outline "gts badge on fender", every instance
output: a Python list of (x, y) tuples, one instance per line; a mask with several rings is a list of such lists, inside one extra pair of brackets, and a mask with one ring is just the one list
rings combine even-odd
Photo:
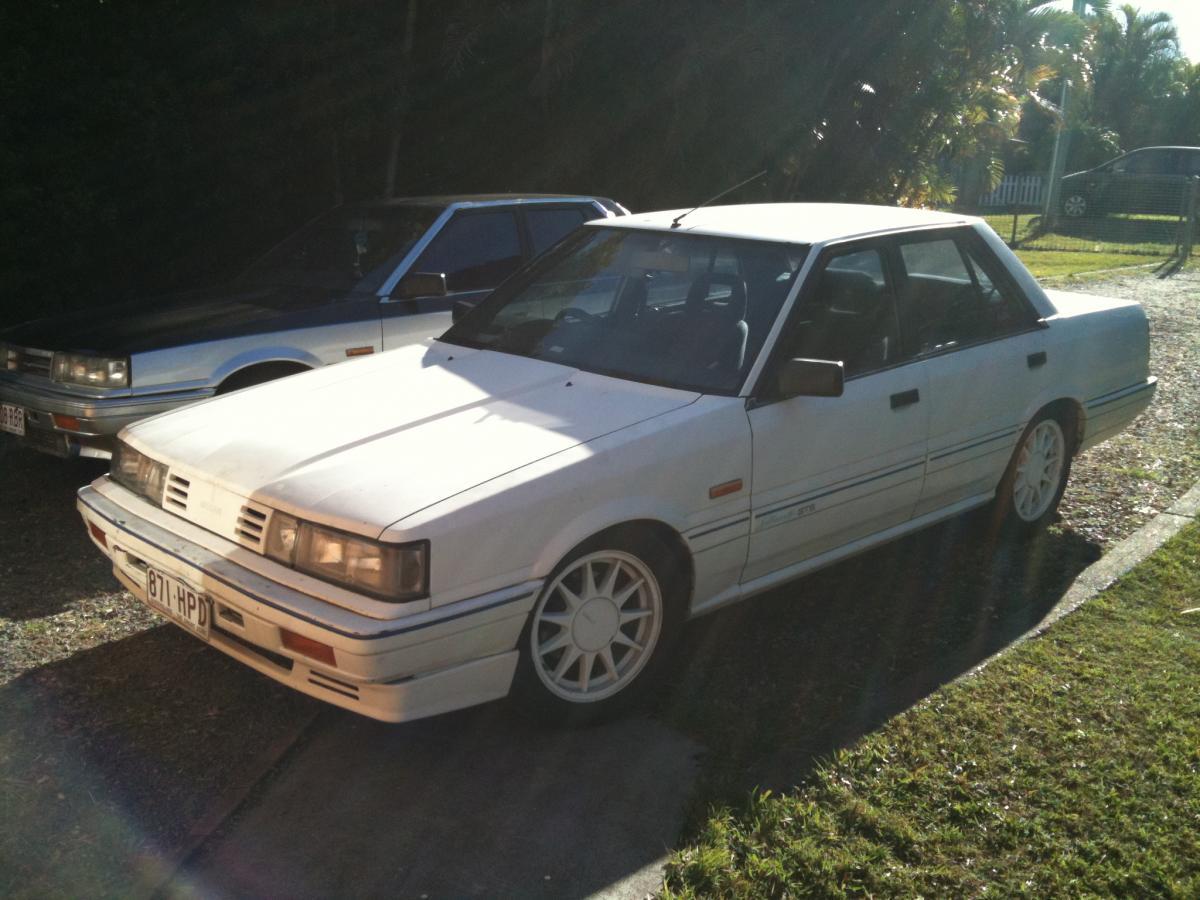
[(764, 530), (808, 515), (816, 511), (817, 505), (814, 501), (813, 503), (783, 508), (757, 516), (756, 521), (758, 530)]

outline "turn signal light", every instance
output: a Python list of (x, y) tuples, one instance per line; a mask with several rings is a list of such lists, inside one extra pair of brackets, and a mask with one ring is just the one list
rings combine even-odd
[(94, 539), (103, 547), (107, 550), (107, 545), (106, 536), (103, 530), (93, 522), (88, 522), (89, 529)]
[(60, 429), (77, 432), (82, 430), (82, 424), (77, 417), (58, 414), (52, 414), (52, 419), (55, 425)]
[(295, 652), (334, 667), (336, 663), (333, 648), (310, 638), (291, 632), (285, 629), (281, 629), (282, 642), (285, 647)]

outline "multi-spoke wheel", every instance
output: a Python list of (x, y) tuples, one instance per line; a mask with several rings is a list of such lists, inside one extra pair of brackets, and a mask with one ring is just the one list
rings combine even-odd
[(670, 553), (650, 534), (595, 540), (573, 552), (550, 576), (536, 604), (522, 639), (521, 659), (513, 692), (518, 701), (557, 718), (593, 719), (624, 703), (654, 676), (649, 670), (658, 667), (682, 620), (682, 602), (676, 594)]
[(1004, 525), (1020, 534), (1032, 534), (1048, 523), (1057, 508), (1068, 479), (1073, 448), (1059, 418), (1050, 413), (1042, 412), (1032, 421), (1023, 434), (997, 492), (996, 505)]
[(1061, 477), (1066, 455), (1066, 445), (1062, 428), (1056, 420), (1048, 418), (1039, 422), (1027, 435), (1018, 452), (1016, 472), (1012, 490), (1015, 513), (1025, 522), (1035, 522), (1043, 516), (1054, 501)]
[(1068, 217), (1075, 218), (1081, 218), (1088, 214), (1088, 202), (1086, 197), (1080, 194), (1070, 194), (1063, 201), (1063, 211)]

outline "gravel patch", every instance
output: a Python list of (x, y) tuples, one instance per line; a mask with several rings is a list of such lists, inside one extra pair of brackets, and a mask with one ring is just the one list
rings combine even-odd
[(1060, 508), (1060, 527), (1074, 531), (1105, 548), (1125, 537), (1172, 504), (1200, 478), (1200, 271), (1189, 270), (1164, 280), (1141, 274), (1075, 284), (1060, 281), (1052, 286), (1067, 290), (1078, 289), (1094, 294), (1139, 300), (1146, 310), (1150, 325), (1151, 342), (1150, 371), (1160, 380), (1153, 404), (1124, 433), (1080, 455), (1073, 464), (1071, 479)]

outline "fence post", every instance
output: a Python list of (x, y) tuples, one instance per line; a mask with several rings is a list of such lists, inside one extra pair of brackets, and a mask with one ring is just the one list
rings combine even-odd
[(1190, 177), (1186, 197), (1186, 220), (1184, 224), (1184, 231), (1179, 254), (1178, 267), (1182, 267), (1188, 260), (1191, 254), (1196, 233), (1198, 208), (1200, 204), (1200, 176)]

